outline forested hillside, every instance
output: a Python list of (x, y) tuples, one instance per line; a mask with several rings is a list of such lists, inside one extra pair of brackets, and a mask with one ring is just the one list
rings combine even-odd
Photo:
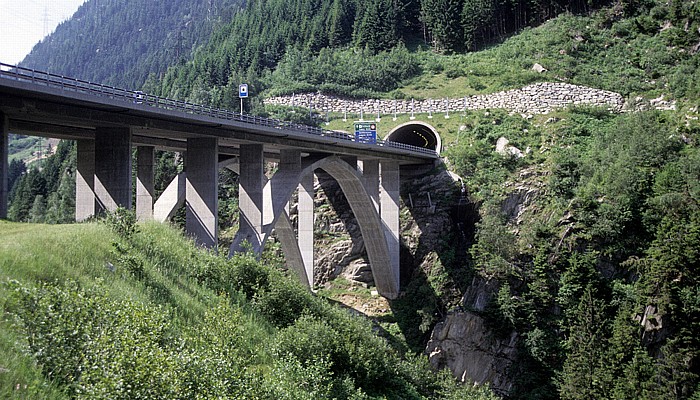
[[(259, 93), (267, 88), (289, 91), (289, 83), (292, 90), (312, 91), (318, 88), (304, 85), (292, 78), (294, 73), (309, 74), (303, 69), (306, 63), (324, 64), (316, 73), (327, 72), (317, 80), (320, 88), (330, 92), (359, 96), (390, 91), (397, 88), (401, 82), (420, 73), (418, 60), (406, 54), (405, 48), (430, 48), (436, 51), (450, 53), (477, 49), (481, 46), (498, 41), (523, 28), (536, 25), (563, 12), (584, 12), (606, 2), (564, 1), (441, 0), (410, 1), (406, 0), (361, 0), (343, 1), (301, 0), (287, 1), (275, 0), (254, 2), (228, 24), (217, 29), (208, 45), (199, 51), (191, 64), (171, 70), (163, 81), (163, 87), (155, 90), (164, 95), (179, 97), (194, 96), (198, 99), (229, 107), (231, 86), (244, 79), (253, 85), (254, 92)], [(280, 65), (276, 80), (264, 79)], [(280, 75), (289, 75), (280, 86)], [(212, 95), (201, 94), (219, 88)], [(343, 65), (342, 69), (328, 64)]]
[[(455, 0), (395, 1), (371, 0), (340, 1), (296, 0), (256, 2), (215, 31), (209, 43), (195, 54), (192, 62), (172, 67), (161, 82), (148, 86), (149, 91), (169, 97), (186, 98), (192, 101), (233, 108), (238, 82), (248, 82), (253, 96), (318, 91), (355, 97), (405, 97), (407, 87), (432, 75), (446, 76), (447, 80), (468, 77), (464, 91), (470, 93), (515, 88), (536, 80), (562, 80), (620, 92), (625, 96), (654, 91), (671, 91), (682, 96), (693, 95), (698, 79), (694, 46), (699, 39), (697, 3), (677, 2), (664, 3), (651, 0), (606, 2), (558, 1)], [(529, 32), (529, 28), (558, 15), (581, 15), (530, 34), (530, 41), (520, 40), (517, 45), (495, 47), (487, 52), (488, 62), (478, 52), (464, 57), (463, 52), (499, 43), (517, 32)], [(534, 63), (542, 63), (554, 73), (542, 76), (527, 72)], [(422, 89), (430, 89), (432, 82), (427, 82)], [(452, 52), (452, 57), (438, 55)], [(421, 91), (412, 94), (420, 99)], [(253, 108), (261, 103), (252, 101)]]
[(193, 50), (207, 42), (210, 33), (220, 23), (229, 21), (243, 4), (242, 0), (173, 1), (165, 0), (90, 0), (83, 4), (72, 18), (60, 24), (52, 34), (36, 45), (20, 65), (26, 67), (79, 78), (85, 80), (132, 89), (140, 89), (150, 75), (157, 79), (169, 66), (188, 60)]

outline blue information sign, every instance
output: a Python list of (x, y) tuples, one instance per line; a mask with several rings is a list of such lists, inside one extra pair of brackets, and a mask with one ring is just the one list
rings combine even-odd
[(248, 96), (248, 85), (246, 84), (240, 84), (239, 87), (239, 98), (247, 98)]
[(376, 144), (377, 132), (377, 126), (375, 122), (369, 122), (359, 121), (354, 123), (355, 131), (355, 140), (360, 143)]

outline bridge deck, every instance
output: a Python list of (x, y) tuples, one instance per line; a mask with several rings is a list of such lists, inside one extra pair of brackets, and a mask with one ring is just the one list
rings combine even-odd
[(92, 139), (98, 127), (132, 127), (134, 144), (153, 145), (164, 149), (183, 151), (187, 148), (186, 139), (198, 137), (217, 137), (221, 154), (237, 155), (240, 144), (263, 143), (267, 158), (278, 158), (282, 148), (296, 148), (308, 153), (324, 153), (369, 158), (398, 160), (401, 164), (420, 164), (430, 162), (438, 157), (435, 151), (396, 142), (378, 140), (376, 145), (357, 142), (352, 134), (234, 112), (93, 83), (0, 63), (0, 111), (7, 115), (12, 133), (68, 139)]

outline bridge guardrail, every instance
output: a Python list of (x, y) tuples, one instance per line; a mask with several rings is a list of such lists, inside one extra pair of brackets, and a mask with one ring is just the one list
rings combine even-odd
[[(140, 91), (133, 91), (36, 70), (7, 64), (0, 63), (0, 78), (11, 79), (59, 89), (63, 91), (71, 91), (138, 104), (165, 110), (176, 111), (230, 121), (234, 121), (261, 126), (289, 130), (299, 133), (333, 138), (350, 142), (356, 142), (354, 135), (343, 132), (324, 129), (277, 119), (256, 116), (172, 99), (144, 93)], [(389, 147), (433, 156), (437, 153), (433, 150), (396, 142), (377, 140), (376, 146)]]

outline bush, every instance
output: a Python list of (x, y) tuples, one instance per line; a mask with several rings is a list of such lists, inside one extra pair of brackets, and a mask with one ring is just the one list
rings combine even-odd
[(254, 303), (257, 310), (272, 324), (277, 327), (283, 328), (292, 325), (297, 319), (303, 315), (312, 314), (316, 313), (318, 309), (316, 301), (308, 291), (299, 284), (288, 279), (283, 279), (278, 274), (277, 279), (271, 280), (265, 290), (258, 291), (254, 297)]
[(104, 219), (105, 223), (119, 235), (125, 238), (129, 238), (139, 231), (136, 225), (136, 216), (135, 211), (129, 210), (123, 207), (119, 207), (113, 212), (107, 212), (107, 213)]
[(74, 282), (68, 282), (64, 288), (51, 284), (44, 284), (35, 289), (17, 287), (15, 291), (20, 306), (16, 311), (22, 321), (29, 340), (29, 345), (46, 378), (66, 387), (69, 393), (76, 398), (174, 398), (175, 392), (176, 365), (165, 344), (169, 342), (167, 318), (162, 310), (128, 302), (115, 302), (104, 297), (104, 288), (83, 290)]

